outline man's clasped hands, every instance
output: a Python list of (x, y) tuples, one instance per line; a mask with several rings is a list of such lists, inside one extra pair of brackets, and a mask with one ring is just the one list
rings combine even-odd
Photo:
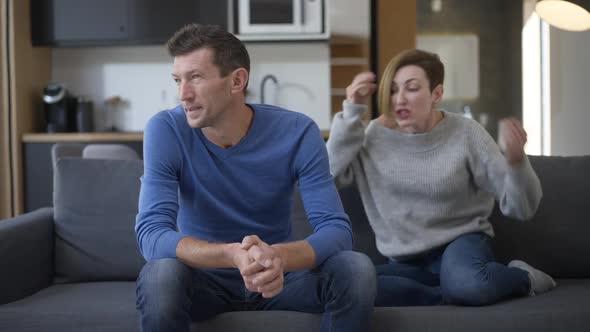
[(269, 245), (263, 241), (256, 235), (250, 235), (244, 237), (240, 245), (239, 249), (235, 251), (234, 258), (234, 262), (241, 274), (248, 291), (261, 293), (264, 298), (273, 297), (282, 291), (284, 282), (284, 263), (278, 248)]

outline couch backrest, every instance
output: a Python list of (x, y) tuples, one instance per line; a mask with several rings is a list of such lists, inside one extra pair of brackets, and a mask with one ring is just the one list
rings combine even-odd
[[(145, 261), (139, 251), (134, 231), (140, 186), (140, 178), (143, 173), (143, 160), (115, 160), (64, 158), (57, 161), (54, 178), (55, 262), (55, 282), (60, 283), (86, 281), (135, 280)], [(386, 260), (376, 250), (373, 233), (366, 219), (364, 210), (357, 191), (353, 186), (340, 191), (346, 211), (354, 221), (353, 230), (355, 234), (355, 249), (368, 253), (378, 263)], [(294, 237), (303, 238), (311, 232), (298, 192), (296, 191), (292, 213)]]
[[(368, 222), (358, 189), (353, 185), (340, 189), (339, 192), (344, 208), (351, 221), (354, 237), (354, 245), (353, 249), (367, 254), (375, 264), (385, 263), (387, 259), (379, 253), (376, 247), (374, 234)], [(291, 218), (293, 225), (293, 237), (296, 239), (303, 239), (310, 234), (312, 230), (305, 213), (304, 207), (298, 190), (295, 190), (292, 209)]]
[[(506, 263), (513, 259), (521, 259), (539, 268), (553, 276), (563, 278), (577, 278), (590, 277), (590, 176), (584, 173), (590, 170), (590, 156), (572, 157), (546, 157), (530, 156), (531, 163), (541, 181), (544, 194), (539, 208), (533, 219), (528, 221), (512, 220), (502, 215), (496, 207), (491, 219), (495, 231), (494, 248), (498, 261)], [(351, 219), (355, 240), (355, 250), (364, 252), (376, 263), (384, 262), (385, 258), (376, 250), (374, 235), (368, 223), (358, 191), (355, 185), (340, 189), (340, 195), (346, 211)], [(307, 223), (300, 199), (296, 193), (292, 218), (295, 223), (294, 230), (297, 238), (303, 238), (309, 231), (309, 227), (302, 224)]]
[(492, 217), (492, 221), (496, 234), (496, 238), (494, 242), (496, 255), (499, 261), (506, 262), (514, 258), (522, 259), (555, 277), (568, 278), (577, 278), (590, 277), (590, 175), (586, 174), (590, 169), (590, 156), (564, 157), (529, 156), (530, 160), (540, 180), (543, 190), (543, 197), (539, 208), (533, 219), (523, 222), (511, 220), (501, 215), (497, 208)]
[(60, 283), (67, 282), (113, 280), (135, 280), (141, 268), (145, 262), (139, 251), (134, 232), (135, 218), (137, 213), (140, 184), (140, 178), (143, 172), (143, 162), (139, 160), (101, 160), (97, 159), (63, 158), (57, 162), (54, 177), (55, 260), (55, 282)]
[[(139, 251), (134, 232), (134, 228), (143, 164), (142, 160), (114, 160), (62, 159), (56, 164), (54, 197), (55, 219), (55, 282), (64, 282), (103, 280), (135, 280), (139, 271), (145, 262)], [(578, 157), (529, 157), (541, 181), (544, 193), (539, 209), (533, 220), (524, 222), (511, 220), (496, 211), (491, 218), (497, 235), (494, 241), (498, 261), (506, 262), (515, 258), (522, 259), (556, 277), (590, 277), (590, 220), (590, 205), (587, 193), (590, 189), (590, 177), (584, 174), (590, 167), (590, 156)], [(355, 250), (367, 253), (376, 264), (386, 261), (376, 250), (373, 232), (368, 223), (359, 194), (355, 185), (339, 190), (346, 211), (350, 216), (355, 237)], [(311, 231), (300, 197), (296, 191), (292, 213), (294, 238), (303, 238)]]

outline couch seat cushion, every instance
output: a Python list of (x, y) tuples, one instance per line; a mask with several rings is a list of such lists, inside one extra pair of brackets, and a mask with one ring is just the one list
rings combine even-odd
[(26, 298), (0, 306), (0, 331), (127, 331), (138, 331), (138, 317), (135, 307), (135, 282), (94, 282), (90, 283), (57, 284), (44, 289)]
[[(451, 306), (376, 308), (373, 317), (373, 331), (580, 331), (586, 331), (590, 323), (590, 280), (558, 280), (559, 286), (550, 292), (536, 297), (520, 298), (485, 307), (461, 307)], [(0, 331), (138, 331), (138, 316), (135, 307), (135, 282), (97, 282), (54, 285), (22, 300), (0, 306)], [(211, 332), (216, 331), (319, 331), (321, 315), (281, 311), (266, 312), (232, 312), (222, 314), (210, 320), (193, 325), (193, 331)]]
[(519, 298), (489, 306), (481, 307), (463, 307), (451, 306), (384, 308), (376, 308), (374, 315), (374, 327), (379, 331), (515, 331), (587, 331), (590, 324), (590, 280), (584, 279), (563, 279), (558, 281), (558, 287), (547, 293), (533, 297)]
[[(62, 332), (77, 331), (139, 331), (138, 320), (138, 313), (135, 307), (135, 282), (93, 282), (89, 283), (57, 284), (49, 287), (24, 299), (0, 306), (0, 331), (58, 331)], [(296, 312), (278, 311), (271, 312), (233, 312), (225, 313), (205, 322), (193, 323), (192, 330), (201, 332), (236, 331), (310, 331), (319, 330), (321, 319), (320, 315)]]

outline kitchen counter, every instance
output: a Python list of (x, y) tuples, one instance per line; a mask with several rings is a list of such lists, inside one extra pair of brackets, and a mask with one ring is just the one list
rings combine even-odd
[(124, 142), (143, 141), (143, 132), (93, 132), (91, 133), (28, 133), (24, 134), (22, 139), (24, 143), (43, 143), (66, 142)]
[[(25, 143), (44, 143), (67, 142), (81, 142), (85, 143), (90, 142), (126, 142), (143, 141), (143, 132), (95, 132), (91, 133), (25, 133), (22, 140)], [(329, 135), (329, 130), (322, 130), (321, 133), (325, 140)]]

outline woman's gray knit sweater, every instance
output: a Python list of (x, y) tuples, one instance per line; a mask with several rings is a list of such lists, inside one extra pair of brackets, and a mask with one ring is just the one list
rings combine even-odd
[(526, 157), (518, 167), (510, 167), (493, 139), (477, 122), (449, 112), (444, 112), (444, 117), (430, 132), (418, 134), (407, 134), (381, 126), (373, 119), (365, 129), (361, 121), (361, 114), (368, 108), (364, 105), (349, 104), (345, 102), (343, 111), (335, 115), (327, 145), (331, 172), (340, 186), (356, 182), (370, 223), (375, 233), (377, 249), (385, 256), (401, 260), (415, 256), (450, 242), (462, 234), (474, 232), (484, 232), (493, 237), (493, 229), (488, 220), (494, 206), (494, 199), (498, 200), (502, 213), (518, 219), (530, 219), (538, 207), (542, 194), (540, 182)]

